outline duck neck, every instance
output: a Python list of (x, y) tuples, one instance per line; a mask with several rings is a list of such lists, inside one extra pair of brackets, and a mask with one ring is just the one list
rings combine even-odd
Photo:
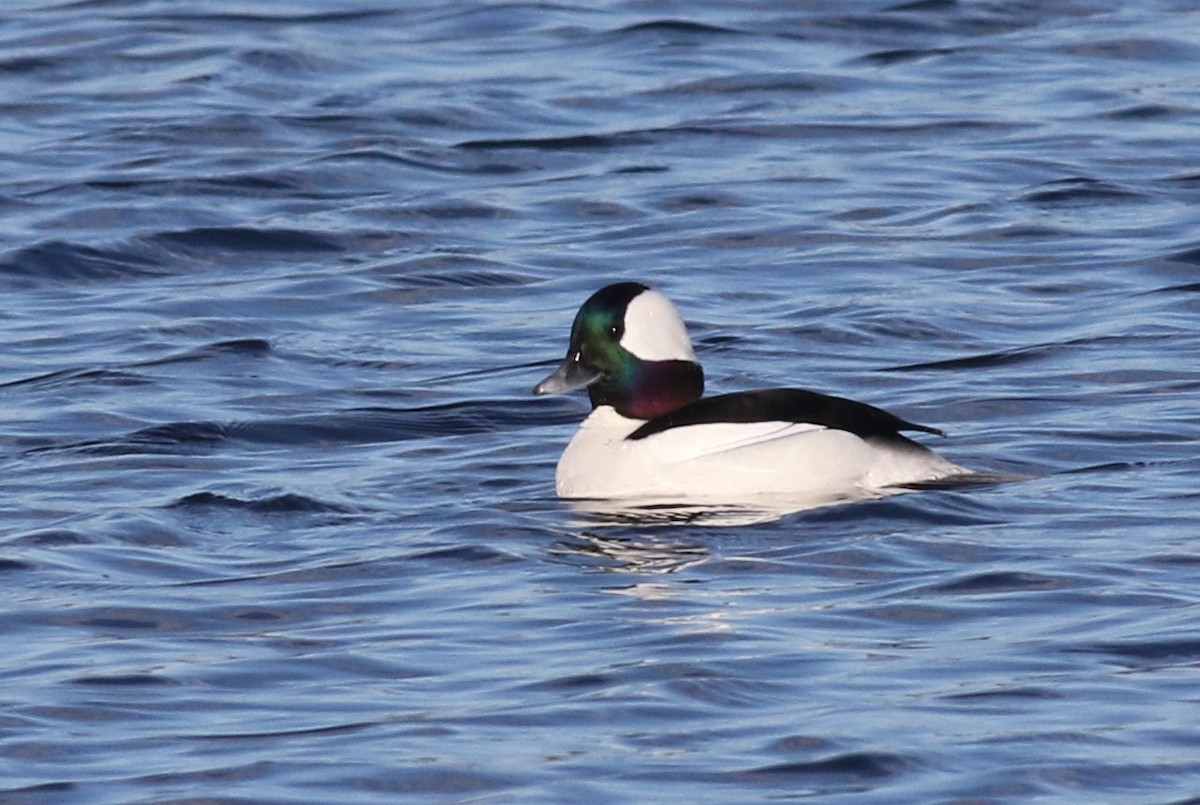
[(609, 404), (621, 415), (629, 419), (647, 420), (670, 413), (701, 398), (704, 386), (703, 372), (699, 363), (683, 360), (638, 361), (628, 376), (613, 380), (607, 377), (589, 387), (589, 394), (593, 408)]

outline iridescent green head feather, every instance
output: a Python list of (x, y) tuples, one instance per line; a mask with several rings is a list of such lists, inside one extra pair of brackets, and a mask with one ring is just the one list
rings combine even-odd
[(587, 386), (593, 406), (612, 405), (619, 413), (630, 418), (647, 419), (667, 413), (699, 398), (703, 389), (703, 373), (695, 359), (684, 325), (667, 298), (639, 283), (625, 282), (607, 286), (591, 296), (580, 309), (574, 320), (567, 355), (560, 367), (534, 389), (535, 394), (559, 393)]

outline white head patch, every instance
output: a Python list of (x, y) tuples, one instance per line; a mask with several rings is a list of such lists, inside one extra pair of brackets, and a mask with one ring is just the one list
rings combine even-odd
[(695, 362), (696, 358), (684, 324), (673, 304), (665, 295), (653, 290), (645, 290), (631, 300), (626, 309), (624, 319), (624, 334), (620, 341), (622, 347), (640, 359), (649, 361), (682, 360)]

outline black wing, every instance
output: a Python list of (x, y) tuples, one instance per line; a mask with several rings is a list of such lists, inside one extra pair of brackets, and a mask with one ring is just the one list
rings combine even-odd
[(637, 440), (674, 428), (692, 425), (719, 423), (750, 423), (770, 421), (809, 423), (849, 432), (862, 438), (909, 442), (899, 431), (919, 431), (945, 436), (941, 430), (907, 421), (866, 403), (802, 389), (771, 389), (741, 392), (703, 398), (665, 415), (649, 420), (626, 438)]

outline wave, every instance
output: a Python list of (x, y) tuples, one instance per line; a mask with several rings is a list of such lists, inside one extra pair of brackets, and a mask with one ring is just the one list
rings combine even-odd
[(101, 439), (77, 441), (31, 448), (26, 453), (73, 451), (99, 455), (174, 454), (209, 450), (230, 442), (254, 445), (285, 445), (295, 447), (374, 444), (467, 435), (574, 421), (577, 415), (574, 408), (557, 407), (542, 400), (514, 399), (456, 402), (406, 408), (376, 407), (351, 408), (327, 413), (227, 422), (200, 420), (167, 422), (143, 427), (123, 435)]

